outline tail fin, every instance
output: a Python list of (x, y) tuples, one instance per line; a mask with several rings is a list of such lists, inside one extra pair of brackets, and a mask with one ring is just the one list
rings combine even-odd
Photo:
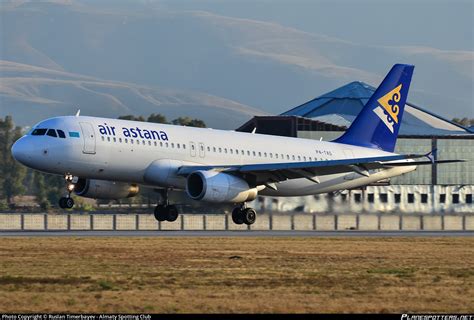
[(394, 150), (400, 126), (411, 80), (414, 68), (413, 65), (395, 64), (380, 85), (351, 125), (343, 135), (334, 141), (334, 142), (379, 149), (390, 152)]

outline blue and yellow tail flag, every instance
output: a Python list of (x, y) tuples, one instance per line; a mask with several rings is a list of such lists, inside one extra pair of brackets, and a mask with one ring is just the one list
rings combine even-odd
[(366, 147), (379, 149), (393, 153), (401, 122), (411, 80), (414, 68), (413, 65), (395, 64), (380, 85), (349, 128), (342, 136), (334, 141), (335, 142)]

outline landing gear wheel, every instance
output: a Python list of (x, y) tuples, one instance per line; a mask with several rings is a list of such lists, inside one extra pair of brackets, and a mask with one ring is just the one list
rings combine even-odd
[(247, 209), (243, 209), (242, 212), (243, 222), (248, 225), (255, 223), (256, 219), (256, 211), (252, 208), (245, 208)]
[(61, 197), (59, 200), (59, 204), (60, 208), (66, 209), (70, 209), (73, 208), (74, 204), (74, 200), (72, 198), (68, 197)]
[(66, 208), (70, 209), (73, 208), (74, 204), (74, 200), (73, 199), (69, 197), (68, 199), (67, 197), (65, 202)]
[(157, 205), (155, 208), (154, 212), (154, 216), (156, 220), (161, 222), (166, 220), (167, 215), (166, 212), (167, 207), (163, 205)]
[(175, 205), (169, 205), (167, 208), (167, 215), (166, 220), (170, 222), (173, 222), (177, 220), (179, 213), (178, 215), (178, 211)]
[(242, 212), (244, 211), (240, 208), (242, 207), (237, 207), (233, 209), (232, 214), (232, 219), (235, 224), (240, 225), (244, 223), (244, 218)]
[(59, 203), (58, 203), (60, 208), (64, 208), (62, 209), (66, 208), (66, 203), (65, 203), (67, 199), (68, 198), (62, 197), (59, 199)]

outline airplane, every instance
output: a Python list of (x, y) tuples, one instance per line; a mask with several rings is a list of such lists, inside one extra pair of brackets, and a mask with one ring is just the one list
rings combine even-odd
[(159, 221), (175, 221), (178, 216), (177, 206), (168, 202), (168, 190), (184, 190), (191, 199), (216, 203), (232, 203), (237, 205), (232, 212), (233, 223), (252, 225), (256, 220), (256, 211), (245, 204), (261, 196), (301, 196), (334, 192), (362, 187), (386, 179), (414, 171), (418, 165), (457, 162), (463, 160), (435, 160), (435, 153), (402, 155), (394, 153), (395, 146), (414, 68), (411, 64), (395, 64), (353, 122), (343, 135), (331, 142), (289, 137), (121, 120), (76, 115), (51, 118), (40, 122), (28, 133), (15, 142), (11, 151), (14, 158), (26, 166), (47, 173), (63, 175), (66, 183), (67, 196), (61, 198), (58, 205), (62, 208), (73, 208), (74, 201), (71, 195), (73, 191), (79, 196), (101, 199), (117, 199), (135, 196), (139, 191), (139, 186), (150, 187), (160, 191), (163, 200), (155, 207), (154, 216)]

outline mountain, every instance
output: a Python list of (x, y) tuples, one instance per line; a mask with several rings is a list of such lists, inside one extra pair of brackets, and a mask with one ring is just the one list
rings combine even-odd
[[(178, 95), (182, 98), (196, 99), (196, 95), (213, 96), (252, 112), (279, 113), (351, 81), (360, 80), (376, 86), (393, 64), (398, 62), (415, 64), (416, 68), (409, 100), (443, 116), (474, 117), (474, 107), (472, 94), (474, 55), (473, 51), (452, 51), (420, 46), (397, 46), (363, 45), (350, 41), (302, 31), (275, 23), (241, 18), (234, 18), (202, 11), (172, 10), (157, 1), (130, 2), (60, 1), (45, 2), (12, 1), (3, 3), (0, 11), (3, 28), (0, 38), (2, 60), (73, 74), (77, 77), (88, 76), (95, 84), (93, 97), (81, 95), (90, 92), (90, 86), (80, 87), (69, 83), (67, 87), (57, 87), (56, 97), (62, 94), (64, 103), (85, 105), (94, 101), (110, 100), (110, 107), (93, 104), (89, 107), (97, 114), (107, 115), (116, 114), (115, 108), (160, 112), (156, 105), (138, 106), (143, 100), (124, 100), (118, 92), (97, 83), (120, 82), (128, 96), (133, 91), (124, 87), (154, 88), (164, 95), (164, 88), (174, 88), (172, 96)], [(225, 116), (214, 121), (222, 127), (238, 127), (240, 119)], [(55, 111), (51, 104), (45, 107), (35, 106), (40, 116), (42, 110)], [(54, 83), (50, 81), (48, 86), (41, 86), (43, 93), (53, 91)], [(11, 91), (19, 82), (3, 80)], [(23, 110), (30, 110), (33, 105), (23, 104)], [(212, 110), (200, 118), (215, 115)]]
[(83, 115), (114, 117), (127, 114), (140, 115), (148, 115), (152, 113), (161, 113), (166, 115), (170, 120), (184, 115), (204, 119), (210, 127), (229, 129), (229, 124), (236, 124), (244, 122), (254, 115), (264, 115), (261, 111), (232, 101), (207, 94), (196, 92), (159, 88), (122, 82), (108, 81), (86, 76), (6, 61), (0, 61), (0, 73), (2, 77), (0, 88), (0, 114), (4, 115), (9, 114), (13, 115), (15, 122), (21, 125), (30, 125), (45, 118), (61, 115), (74, 115), (80, 108)]

